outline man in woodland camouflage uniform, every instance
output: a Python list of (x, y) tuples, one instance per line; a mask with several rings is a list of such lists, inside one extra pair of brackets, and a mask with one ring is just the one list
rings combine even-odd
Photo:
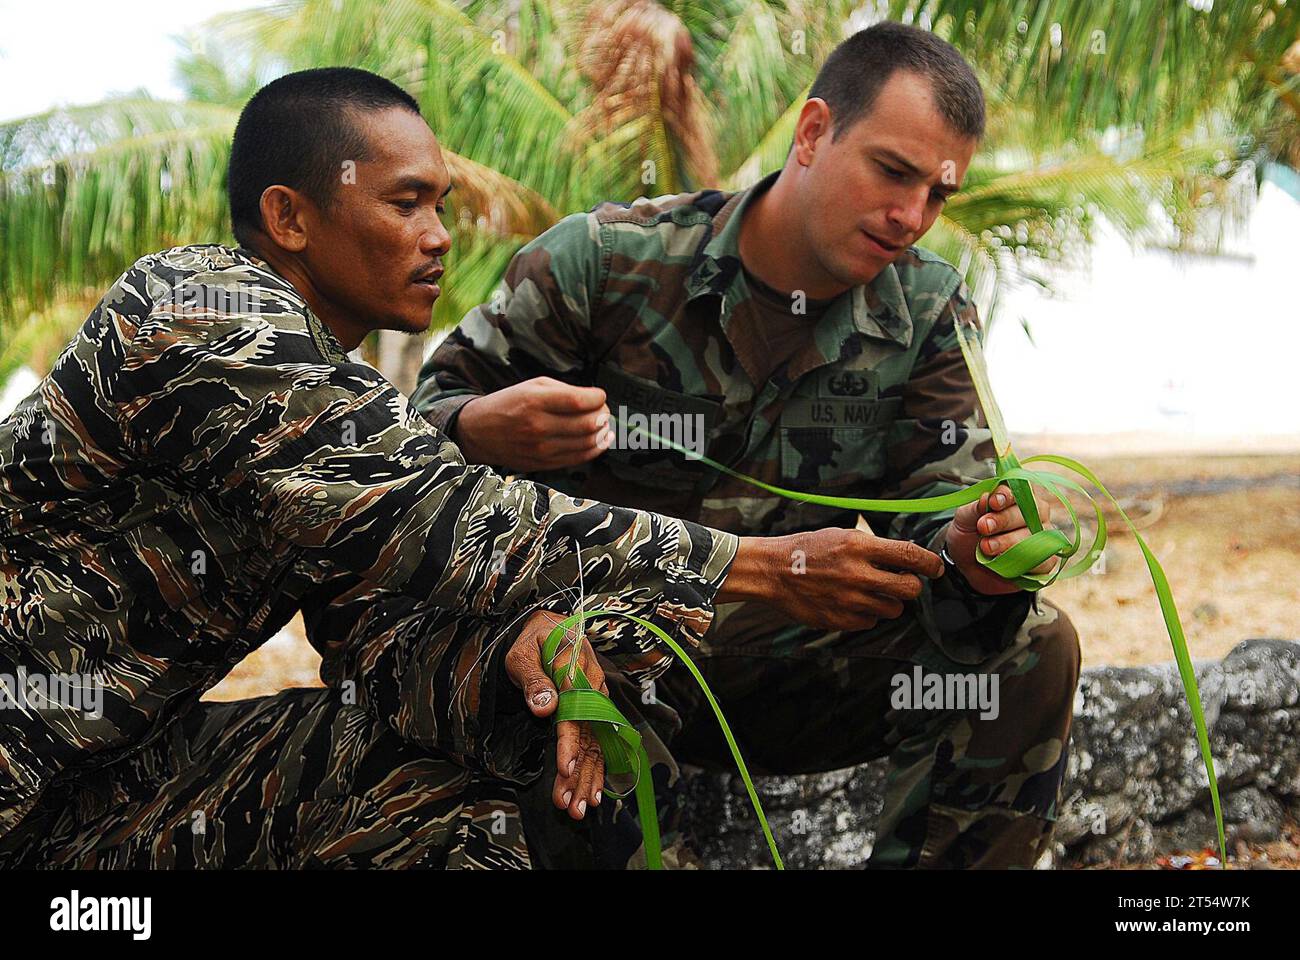
[[(35, 392), (0, 427), (0, 867), (528, 866), (514, 790), (540, 775), (557, 698), (537, 648), (561, 610), (579, 580), (605, 608), (637, 614), (696, 643), (719, 601), (758, 595), (808, 623), (866, 616), (850, 571), (833, 572), (831, 556), (864, 563), (874, 550), (868, 538), (835, 528), (767, 543), (632, 509), (603, 506), (470, 465), (381, 375), (347, 355), (371, 329), (426, 330), (450, 239), (439, 218), (450, 183), (436, 140), (410, 97), (388, 81), (356, 69), (322, 69), (281, 77), (249, 101), (235, 134), (229, 178), (233, 224), (242, 247), (185, 246), (142, 258), (111, 287)], [(199, 696), (303, 607), (329, 686), (234, 703), (202, 703)], [(603, 769), (586, 728), (560, 723), (553, 788), (574, 819), (599, 800)], [(614, 620), (593, 624), (589, 640), (627, 676), (656, 677), (671, 661), (649, 633)], [(791, 549), (805, 549), (827, 569), (809, 600), (776, 574)], [(317, 611), (347, 609), (359, 597), (379, 598), (336, 634)], [(906, 555), (917, 569), (941, 577), (939, 558), (917, 548)], [(594, 684), (605, 686), (590, 643), (575, 652)], [(846, 614), (819, 615), (831, 596), (848, 597)]]
[[(610, 438), (622, 422), (699, 424), (707, 455), (770, 485), (844, 497), (905, 498), (941, 495), (992, 475), (993, 447), (954, 333), (957, 323), (979, 332), (975, 307), (957, 269), (915, 245), (960, 183), (983, 131), (984, 109), (979, 83), (954, 48), (924, 31), (886, 22), (849, 38), (828, 58), (803, 107), (785, 168), (738, 194), (712, 190), (595, 208), (566, 218), (518, 253), (492, 301), (470, 312), (428, 361), (412, 401), (435, 425), (456, 439), (469, 460), (515, 470), (570, 494), (664, 512), (739, 534), (782, 534), (832, 523), (852, 528), (856, 514), (779, 498), (667, 449), (638, 450)], [(888, 754), (891, 763), (871, 866), (1031, 867), (1048, 847), (1055, 818), (1079, 664), (1078, 637), (1062, 612), (978, 565), (975, 550), (995, 556), (1030, 534), (1004, 486), (956, 512), (867, 516), (882, 540), (910, 541), (945, 554), (949, 575), (935, 581), (865, 565), (859, 573), (881, 596), (873, 628), (832, 632), (806, 627), (756, 602), (722, 605), (696, 657), (753, 768), (774, 774), (831, 770)], [(675, 760), (722, 770), (732, 764), (709, 707), (684, 671), (673, 670), (647, 689), (614, 672), (606, 674), (619, 706), (654, 729), (660, 786), (676, 780)], [(949, 702), (926, 709), (899, 691), (919, 666), (923, 674), (996, 678), (997, 710)], [(592, 854), (560, 849), (579, 832), (527, 804), (529, 842), (556, 863), (584, 863)], [(586, 830), (597, 864), (623, 863), (637, 839), (604, 809)], [(794, 557), (792, 572), (816, 573), (814, 562)]]

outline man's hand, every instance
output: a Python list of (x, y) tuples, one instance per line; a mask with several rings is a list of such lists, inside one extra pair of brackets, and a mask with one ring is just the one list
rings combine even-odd
[[(975, 553), (976, 547), (989, 557), (995, 557), (1032, 535), (1009, 487), (1002, 483), (991, 493), (984, 493), (978, 501), (963, 505), (956, 512), (946, 534), (949, 554), (973, 588), (988, 595), (1013, 594), (1020, 589), (1015, 583), (992, 572), (978, 563)], [(1043, 527), (1048, 529), (1052, 502), (1035, 494), (1034, 498)], [(1051, 572), (1059, 561), (1059, 557), (1050, 557), (1029, 572), (1038, 574)]]
[(454, 438), (469, 462), (529, 472), (564, 468), (590, 461), (606, 450), (614, 437), (608, 426), (610, 417), (603, 390), (595, 387), (575, 387), (544, 375), (474, 399), (462, 407), (454, 424)]
[(917, 599), (922, 589), (920, 576), (935, 578), (943, 575), (944, 567), (940, 556), (911, 542), (881, 538), (860, 530), (831, 528), (780, 537), (744, 537), (716, 601), (755, 600), (778, 608), (793, 619), (808, 626), (837, 630), (872, 629), (881, 618), (895, 618), (902, 614), (905, 602)]
[[(557, 807), (567, 810), (572, 818), (582, 820), (588, 807), (600, 804), (604, 780), (604, 760), (598, 743), (587, 722), (563, 721), (557, 723), (557, 773), (552, 796)], [(542, 658), (542, 648), (549, 633), (564, 617), (548, 611), (538, 611), (530, 616), (505, 659), (506, 673), (523, 692), (530, 711), (537, 717), (549, 717), (558, 706), (558, 694)], [(604, 674), (591, 647), (584, 637), (577, 642), (578, 665), (594, 688), (608, 695)], [(558, 648), (555, 662), (568, 668), (575, 652), (574, 627)], [(566, 677), (563, 689), (570, 688)]]

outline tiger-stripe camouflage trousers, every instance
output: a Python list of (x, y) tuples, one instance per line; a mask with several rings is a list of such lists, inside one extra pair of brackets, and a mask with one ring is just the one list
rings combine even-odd
[[(0, 867), (242, 867), (619, 868), (644, 861), (634, 811), (609, 797), (578, 824), (550, 803), (555, 758), (548, 748), (546, 774), (523, 789), (406, 742), (359, 707), (346, 705), (335, 689), (298, 689), (248, 701), (200, 704), (145, 749), (106, 768), (54, 781), (18, 826), (0, 838)], [(1050, 844), (1065, 762), (1080, 655), (1077, 635), (1065, 614), (1040, 598), (999, 635), (977, 631), (933, 641), (907, 616), (868, 633), (817, 633), (753, 604), (724, 605), (694, 660), (721, 702), (752, 772), (792, 774), (838, 769), (886, 755), (891, 760), (870, 867), (1030, 867)], [(689, 842), (676, 828), (680, 762), (726, 772), (733, 764), (708, 706), (686, 670), (676, 666), (646, 690), (607, 670), (611, 696), (643, 735), (652, 762), (669, 865), (693, 863)], [(926, 704), (921, 696), (900, 697), (899, 677), (915, 678), (917, 669), (928, 675), (997, 677), (997, 711)], [(465, 628), (448, 615), (424, 612), (429, 631)]]
[[(1049, 848), (1067, 761), (1069, 732), (1080, 667), (1079, 637), (1066, 615), (1048, 601), (1024, 594), (1020, 606), (995, 629), (974, 629), (933, 639), (907, 614), (866, 633), (822, 633), (781, 619), (773, 610), (752, 604), (723, 605), (694, 660), (720, 703), (753, 774), (800, 774), (840, 769), (885, 756), (890, 759), (869, 868), (1030, 868)], [(613, 699), (641, 732), (651, 760), (663, 827), (665, 864), (687, 866), (700, 861), (680, 827), (683, 798), (678, 762), (725, 773), (736, 769), (711, 709), (687, 671), (674, 667), (650, 688), (638, 688), (617, 674), (606, 674)], [(520, 796), (535, 868), (621, 867), (645, 862), (635, 818), (622, 804), (602, 803), (580, 828), (551, 808), (548, 778)], [(918, 677), (934, 676), (984, 682), (984, 690), (996, 690), (996, 710), (934, 702), (912, 689)], [(760, 852), (763, 847), (756, 818), (749, 816)], [(755, 865), (768, 864), (764, 850)]]
[(0, 842), (0, 867), (110, 869), (231, 868), (528, 868), (529, 862), (513, 786), (411, 745), (356, 705), (347, 705), (336, 688), (289, 689), (272, 696), (235, 702), (203, 702), (170, 725), (164, 735), (141, 751), (100, 769), (54, 780), (31, 811)]

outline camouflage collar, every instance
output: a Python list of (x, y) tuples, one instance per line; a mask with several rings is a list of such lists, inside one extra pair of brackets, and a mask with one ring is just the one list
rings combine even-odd
[[(723, 297), (723, 325), (732, 305), (743, 296), (743, 291), (735, 288), (744, 285), (739, 249), (740, 226), (746, 206), (774, 183), (780, 172), (775, 170), (746, 190), (731, 195), (712, 220), (712, 236), (697, 254), (698, 261), (687, 282), (688, 300), (704, 294)], [(896, 269), (892, 263), (868, 284), (856, 287), (837, 298), (822, 320), (830, 328), (843, 327), (847, 334), (849, 327), (868, 336), (893, 340), (905, 348), (910, 347), (913, 337), (913, 325)]]
[(241, 245), (231, 250), (234, 256), (241, 259), (276, 281), (283, 294), (301, 308), (314, 343), (323, 355), (336, 363), (346, 363), (350, 361), (349, 353), (326, 323), (316, 315), (301, 293), (267, 261), (260, 257), (255, 251)]

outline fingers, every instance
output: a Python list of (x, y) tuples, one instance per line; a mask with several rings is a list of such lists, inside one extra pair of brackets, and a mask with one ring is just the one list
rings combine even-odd
[(557, 773), (553, 789), (553, 801), (558, 808), (567, 810), (572, 819), (583, 819), (589, 807), (598, 804), (604, 781), (604, 763), (599, 744), (586, 722), (562, 721), (557, 724)]
[[(553, 790), (553, 802), (575, 819), (583, 819), (589, 807), (599, 803), (604, 781), (604, 758), (589, 722), (562, 721), (557, 724), (557, 774)], [(587, 639), (570, 633), (554, 658), (553, 670), (563, 677), (558, 671), (567, 671), (576, 651), (578, 665), (590, 686), (609, 696), (605, 675)], [(565, 678), (562, 687), (568, 689), (569, 683)]]
[(539, 395), (541, 409), (553, 414), (570, 416), (596, 412), (602, 408), (606, 399), (605, 392), (599, 387), (576, 387), (548, 377), (540, 377), (532, 382)]
[(911, 572), (931, 578), (941, 577), (944, 572), (943, 562), (938, 555), (913, 542), (880, 538), (870, 538), (867, 542), (868, 555), (873, 563)]
[(535, 434), (543, 440), (556, 440), (593, 438), (608, 431), (610, 412), (602, 403), (593, 411), (586, 411), (566, 416), (547, 411), (537, 419), (534, 429)]
[[(978, 521), (977, 530), (982, 535), (1011, 530), (1026, 526), (1023, 514), (1008, 486), (1004, 484), (998, 486), (991, 495), (987, 494), (981, 497), (981, 513), (985, 514)], [(1051, 508), (1050, 500), (1034, 495), (1034, 501), (1042, 524), (1046, 526), (1050, 518)], [(988, 497), (986, 505), (984, 496)], [(987, 505), (988, 513), (984, 512)]]
[(870, 593), (906, 601), (913, 601), (919, 597), (923, 588), (922, 580), (915, 575), (894, 573), (890, 571), (877, 569), (870, 572), (869, 576), (864, 579), (863, 586)]
[[(992, 557), (1000, 555), (1034, 534), (1026, 526), (1021, 528), (993, 537), (982, 537), (979, 542), (980, 548), (987, 556)], [(1030, 570), (1030, 572), (1037, 573), (1049, 572), (1055, 565), (1058, 558), (1052, 557)]]
[(558, 808), (564, 809), (574, 806), (575, 794), (577, 785), (578, 759), (583, 753), (582, 735), (584, 725), (576, 721), (561, 721), (556, 724), (557, 738), (556, 758), (557, 764), (557, 773), (553, 790), (553, 800)]
[(594, 735), (589, 732), (586, 740), (583, 744), (583, 751), (578, 764), (578, 784), (569, 808), (569, 815), (579, 820), (585, 815), (587, 808), (597, 803), (597, 794), (603, 788), (604, 774), (603, 756)]
[(582, 462), (578, 458), (588, 454), (597, 455), (607, 449), (612, 439), (611, 433), (606, 429), (602, 429), (598, 432), (580, 437), (567, 437), (542, 441), (537, 448), (538, 456), (544, 459), (553, 459), (565, 462)]
[(901, 615), (905, 609), (903, 602), (895, 598), (882, 596), (869, 592), (864, 591), (845, 597), (846, 602), (853, 611), (860, 616), (865, 615), (876, 620), (881, 618), (894, 619)]

